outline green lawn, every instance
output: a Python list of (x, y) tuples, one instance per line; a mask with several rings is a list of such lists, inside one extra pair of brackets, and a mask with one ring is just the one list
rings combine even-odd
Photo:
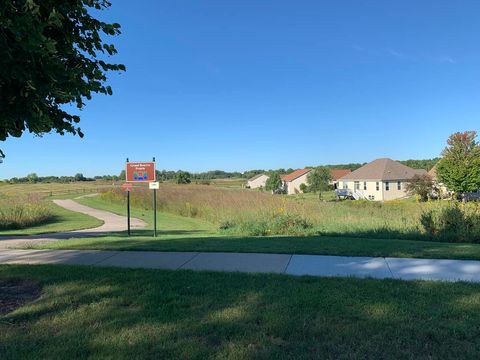
[(306, 358), (365, 359), (478, 359), (480, 348), (480, 285), (461, 283), (415, 282), (327, 278), (295, 277), (275, 275), (148, 270), (136, 270), (63, 266), (0, 266), (0, 281), (25, 279), (38, 282), (44, 287), (40, 298), (0, 318), (0, 359), (47, 358), (65, 359), (92, 358), (130, 359), (137, 358), (186, 359), (302, 359)]
[[(223, 236), (217, 231), (213, 225), (202, 220), (184, 217), (167, 213), (158, 213), (158, 237), (154, 239), (150, 230), (135, 230), (132, 237), (128, 237), (125, 232), (111, 235), (85, 239), (73, 239), (46, 244), (42, 248), (69, 249), (128, 250), (171, 251), (241, 252), (286, 253), (358, 256), (380, 256), (426, 258), (475, 259), (480, 261), (480, 244), (470, 244), (445, 243), (409, 240), (357, 238), (337, 236), (295, 237), (288, 236), (262, 237), (245, 237)], [(77, 201), (87, 205), (121, 214), (125, 213), (124, 207), (117, 204), (110, 204), (103, 201), (99, 198), (84, 198)], [(133, 209), (131, 215), (144, 220), (151, 225), (153, 216), (152, 212)]]
[(75, 212), (69, 211), (52, 203), (48, 206), (51, 206), (53, 217), (52, 221), (45, 224), (40, 225), (23, 229), (13, 230), (0, 230), (0, 236), (25, 235), (35, 235), (47, 233), (61, 232), (84, 229), (97, 227), (103, 225), (102, 221), (93, 217)]

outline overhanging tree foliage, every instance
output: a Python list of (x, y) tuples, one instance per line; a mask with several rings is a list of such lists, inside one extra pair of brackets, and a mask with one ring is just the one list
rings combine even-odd
[(93, 93), (112, 94), (112, 89), (106, 83), (108, 71), (125, 71), (125, 65), (107, 63), (104, 58), (118, 52), (113, 45), (102, 42), (102, 35), (120, 35), (120, 25), (116, 23), (110, 24), (94, 18), (89, 12), (108, 8), (112, 4), (106, 0), (2, 0), (0, 7), (0, 142), (11, 136), (19, 137), (26, 131), (39, 135), (54, 131), (62, 135), (69, 133), (82, 137), (83, 133), (78, 125), (80, 117), (67, 111), (64, 105), (73, 104), (79, 109), (83, 109), (85, 99), (90, 100)]
[(442, 154), (443, 156), (438, 163), (436, 170), (439, 181), (445, 185), (448, 189), (458, 193), (462, 193), (476, 191), (480, 188), (480, 144), (476, 141), (477, 133), (474, 131), (468, 131), (463, 133), (456, 133), (450, 136), (447, 142), (448, 146), (444, 150)]

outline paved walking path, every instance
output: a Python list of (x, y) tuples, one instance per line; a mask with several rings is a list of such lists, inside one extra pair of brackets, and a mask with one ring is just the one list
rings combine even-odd
[(213, 253), (191, 252), (159, 252), (123, 251), (65, 250), (0, 250), (0, 264), (54, 264), (87, 265), (131, 268), (180, 269), (218, 271), (235, 271), (249, 273), (273, 273), (295, 275), (359, 277), (368, 277), (380, 279), (426, 280), (459, 281), (480, 282), (480, 261), (393, 258), (351, 257), (308, 255), (270, 254), (248, 253)]
[[(126, 231), (127, 221), (126, 216), (122, 216), (106, 211), (100, 210), (83, 205), (73, 200), (54, 200), (54, 203), (66, 209), (92, 216), (103, 221), (103, 225), (93, 228), (60, 233), (25, 236), (6, 236), (0, 237), (0, 249), (24, 247), (29, 245), (45, 243), (53, 241), (72, 238), (72, 237), (79, 238), (95, 236), (113, 232)], [(132, 229), (144, 228), (147, 224), (139, 219), (131, 218), (131, 225)]]

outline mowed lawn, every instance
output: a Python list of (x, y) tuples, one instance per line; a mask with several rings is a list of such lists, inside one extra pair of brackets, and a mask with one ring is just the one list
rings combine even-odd
[(10, 280), (36, 282), (43, 286), (40, 298), (0, 318), (0, 359), (50, 358), (60, 359), (95, 358), (130, 359), (140, 358), (185, 359), (226, 358), (233, 359), (298, 359), (302, 358), (363, 359), (478, 359), (480, 350), (480, 285), (461, 283), (384, 281), (368, 279), (294, 277), (275, 275), (148, 270), (136, 270), (64, 266), (0, 266), (0, 285)]
[[(473, 259), (480, 260), (480, 244), (470, 244), (446, 243), (413, 240), (377, 239), (331, 236), (296, 237), (288, 236), (255, 237), (229, 236), (222, 235), (214, 225), (200, 219), (184, 217), (168, 213), (158, 213), (158, 238), (153, 238), (151, 228), (153, 214), (151, 210), (145, 210), (132, 209), (132, 215), (146, 221), (149, 225), (149, 229), (133, 231), (133, 236), (128, 237), (125, 232), (112, 235), (86, 239), (72, 239), (46, 244), (41, 247), (46, 248), (69, 249), (130, 250), (173, 251), (241, 252), (285, 253), (360, 256), (380, 256), (426, 258)], [(83, 204), (125, 215), (126, 210), (123, 206), (106, 202), (97, 197), (77, 200)]]

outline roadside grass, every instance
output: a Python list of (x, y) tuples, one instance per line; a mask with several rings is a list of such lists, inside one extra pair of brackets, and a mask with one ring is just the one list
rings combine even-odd
[[(245, 252), (330, 255), (349, 256), (399, 257), (422, 258), (457, 259), (480, 260), (480, 245), (397, 239), (393, 238), (387, 239), (367, 238), (357, 238), (346, 236), (285, 236), (255, 237), (237, 236), (225, 236), (218, 232), (215, 226), (200, 219), (184, 217), (168, 213), (158, 213), (157, 218), (158, 238), (152, 238), (152, 230), (153, 214), (151, 210), (133, 209), (132, 216), (144, 220), (148, 225), (147, 230), (133, 230), (131, 238), (124, 232), (90, 238), (62, 240), (38, 246), (38, 248), (63, 249), (131, 250), (154, 251), (192, 251), (215, 252)], [(76, 200), (85, 205), (123, 215), (126, 211), (124, 206), (119, 204), (106, 202), (99, 197)]]
[(54, 204), (50, 201), (46, 201), (46, 205), (50, 211), (52, 217), (46, 223), (22, 229), (12, 230), (0, 230), (0, 236), (15, 236), (36, 235), (48, 233), (64, 232), (68, 231), (84, 229), (97, 227), (103, 225), (102, 221), (93, 217), (83, 214), (67, 210)]
[(0, 318), (0, 355), (1, 359), (42, 358), (70, 359), (93, 358), (132, 359), (137, 358), (187, 359), (303, 359), (307, 358), (352, 359), (460, 359), (477, 359), (480, 351), (480, 284), (340, 278), (320, 278), (257, 274), (224, 273), (59, 266), (38, 266), (2, 265), (0, 269), (0, 280), (14, 279), (38, 282), (42, 287), (42, 297)]

